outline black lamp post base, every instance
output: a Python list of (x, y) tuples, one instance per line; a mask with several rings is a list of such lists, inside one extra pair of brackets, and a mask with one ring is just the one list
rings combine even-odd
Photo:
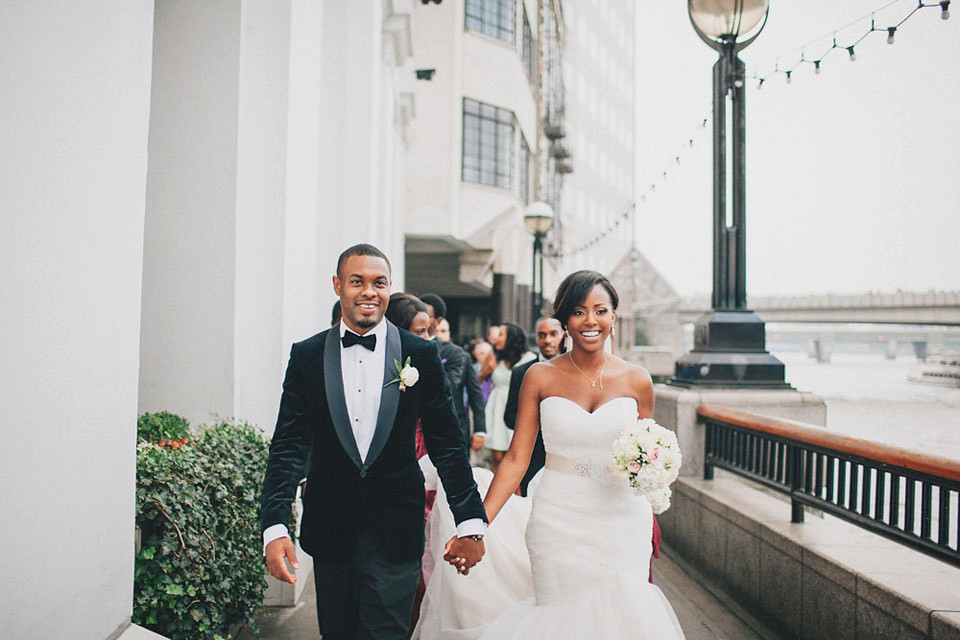
[(785, 382), (785, 368), (783, 363), (765, 349), (765, 325), (752, 311), (736, 310), (732, 311), (714, 311), (703, 314), (696, 322), (694, 349), (680, 358), (675, 365), (675, 375), (667, 384), (680, 387), (691, 388), (792, 389), (791, 385)]

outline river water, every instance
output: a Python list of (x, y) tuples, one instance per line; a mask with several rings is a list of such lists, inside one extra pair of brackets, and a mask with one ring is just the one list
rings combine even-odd
[(960, 388), (951, 388), (908, 381), (908, 374), (917, 372), (918, 364), (915, 357), (903, 354), (889, 361), (883, 353), (847, 353), (834, 349), (829, 363), (820, 363), (801, 351), (779, 351), (774, 343), (767, 346), (786, 366), (786, 380), (799, 390), (812, 392), (823, 397), (827, 406), (827, 428), (844, 434), (952, 459), (960, 462)]

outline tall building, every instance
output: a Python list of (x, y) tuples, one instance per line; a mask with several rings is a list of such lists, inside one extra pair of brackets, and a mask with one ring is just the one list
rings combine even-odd
[[(417, 115), (411, 126), (406, 218), (407, 289), (415, 293), (434, 291), (448, 299), (454, 334), (481, 334), (487, 322), (512, 321), (527, 325), (540, 310), (532, 309), (531, 290), (542, 279), (546, 309), (560, 278), (581, 267), (610, 273), (632, 248), (634, 185), (634, 73), (633, 4), (571, 0), (449, 0), (439, 4), (417, 5), (414, 23), (414, 61), (423, 79), (416, 86)], [(545, 267), (541, 276), (533, 260), (533, 236), (523, 226), (524, 208), (533, 201), (547, 202), (554, 211), (554, 224), (545, 237)]]
[(532, 238), (523, 225), (524, 208), (540, 194), (537, 155), (541, 147), (539, 79), (541, 9), (537, 0), (448, 0), (439, 4), (417, 4), (413, 25), (414, 60), (420, 79), (416, 86), (416, 117), (410, 128), (406, 201), (406, 289), (414, 293), (436, 292), (446, 299), (454, 335), (481, 334), (486, 323), (502, 321), (529, 323)]
[(609, 274), (633, 247), (635, 187), (635, 165), (634, 24), (636, 3), (595, 0), (564, 0), (565, 38), (563, 56), (564, 79), (566, 84), (565, 118), (567, 133), (564, 143), (566, 151), (575, 155), (568, 175), (563, 179), (563, 236), (559, 239), (564, 271), (590, 268)]

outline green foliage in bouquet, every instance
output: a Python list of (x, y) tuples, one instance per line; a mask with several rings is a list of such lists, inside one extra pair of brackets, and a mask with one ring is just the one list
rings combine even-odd
[(143, 438), (137, 443), (137, 522), (141, 543), (135, 564), (133, 621), (173, 640), (200, 638), (218, 639), (228, 637), (230, 628), (253, 622), (254, 610), (261, 604), (265, 581), (259, 530), (259, 493), (268, 454), (268, 444), (259, 429), (245, 423), (222, 421), (202, 429), (196, 439), (188, 435), (175, 441), (170, 431), (143, 430), (169, 437), (152, 441)]

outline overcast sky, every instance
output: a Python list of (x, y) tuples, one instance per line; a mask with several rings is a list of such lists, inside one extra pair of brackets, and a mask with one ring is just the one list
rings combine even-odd
[[(769, 76), (776, 63), (787, 69), (800, 58), (800, 46), (827, 35), (804, 50), (808, 58), (817, 58), (831, 46), (834, 30), (855, 23), (837, 32), (838, 44), (847, 45), (868, 30), (872, 11), (878, 28), (896, 24), (917, 5), (917, 0), (771, 0), (770, 18), (758, 39), (740, 53), (747, 67), (746, 126), (747, 204), (747, 292), (755, 295), (914, 290), (960, 290), (960, 1), (951, 20), (941, 20), (939, 8), (921, 9), (899, 28), (893, 46), (886, 43), (886, 32), (872, 34), (856, 47), (857, 61), (851, 62), (846, 50), (835, 50), (824, 59), (820, 76), (813, 73), (813, 64), (799, 67), (788, 85), (783, 74), (768, 78), (760, 91), (752, 75)], [(681, 295), (711, 292), (712, 172), (711, 126), (699, 127), (711, 111), (712, 67), (717, 55), (693, 32), (684, 0), (646, 0), (638, 4), (638, 142), (638, 194), (647, 196), (638, 208), (638, 247)]]

